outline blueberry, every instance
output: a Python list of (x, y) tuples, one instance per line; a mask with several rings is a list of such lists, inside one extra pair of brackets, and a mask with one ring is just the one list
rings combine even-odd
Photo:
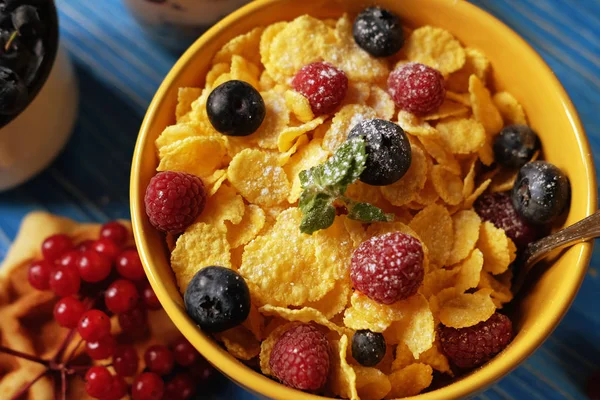
[(12, 115), (18, 113), (23, 108), (24, 108), (28, 100), (28, 93), (27, 88), (19, 77), (15, 72), (8, 68), (0, 66), (0, 115)]
[(202, 329), (208, 332), (221, 332), (241, 324), (248, 316), (250, 309), (250, 295), (248, 287), (241, 275), (231, 269), (218, 266), (208, 266), (197, 272), (190, 282), (184, 294), (184, 300), (187, 313)]
[(352, 342), (352, 357), (362, 365), (369, 367), (374, 366), (382, 360), (386, 352), (386, 343), (383, 334), (371, 332), (370, 330), (359, 330), (353, 335)]
[(41, 21), (36, 7), (29, 5), (23, 5), (16, 8), (11, 14), (11, 18), (14, 28), (19, 31), (19, 34), (24, 37), (36, 37), (40, 36), (44, 28), (42, 21)]
[(404, 43), (403, 32), (401, 22), (398, 16), (388, 10), (378, 7), (369, 7), (362, 11), (357, 17), (354, 22), (353, 29), (353, 34), (356, 44), (370, 54), (376, 57), (385, 57), (390, 56), (398, 52)]
[(526, 164), (520, 169), (511, 194), (512, 202), (518, 214), (531, 223), (540, 224), (549, 223), (563, 212), (568, 207), (570, 200), (570, 184), (568, 179), (559, 168), (547, 162), (541, 161), (535, 161)]
[(389, 121), (380, 119), (363, 120), (355, 126), (348, 135), (348, 138), (359, 137), (364, 137), (366, 144), (366, 150), (367, 156), (366, 167), (360, 178), (361, 181), (370, 185), (379, 186), (389, 185), (399, 180), (407, 171), (411, 164), (412, 155), (409, 141), (402, 128), (398, 125)]
[(264, 102), (259, 92), (249, 84), (245, 82), (237, 80), (231, 80), (220, 85), (212, 91), (207, 100), (207, 111), (208, 117), (211, 123), (216, 130), (226, 135), (233, 136), (247, 136), (255, 132), (261, 125), (265, 117), (266, 111)]
[(538, 136), (532, 129), (525, 125), (516, 124), (505, 127), (496, 138), (493, 147), (496, 161), (502, 166), (510, 168), (520, 168), (527, 163), (540, 148), (540, 142)]

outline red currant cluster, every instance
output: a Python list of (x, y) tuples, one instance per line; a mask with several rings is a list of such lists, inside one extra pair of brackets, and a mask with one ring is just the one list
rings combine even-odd
[[(133, 400), (185, 400), (194, 396), (198, 384), (209, 380), (214, 371), (187, 340), (181, 338), (170, 346), (155, 345), (148, 348), (144, 354), (145, 370), (137, 376), (139, 357), (135, 347), (130, 344), (117, 344), (116, 338), (111, 332), (111, 316), (116, 315), (122, 331), (133, 337), (147, 330), (147, 310), (159, 310), (161, 306), (145, 275), (137, 250), (133, 247), (126, 247), (129, 234), (127, 228), (118, 222), (111, 222), (102, 226), (99, 239), (86, 241), (75, 246), (70, 237), (61, 233), (48, 237), (42, 244), (43, 259), (33, 262), (29, 269), (28, 278), (31, 285), (38, 290), (52, 290), (59, 298), (53, 312), (54, 318), (59, 325), (77, 332), (85, 346), (87, 355), (93, 360), (106, 360), (112, 358), (112, 364), (91, 366), (85, 374), (85, 389), (90, 396), (103, 400), (118, 400), (130, 393)], [(125, 378), (133, 382), (130, 387)], [(107, 368), (112, 367), (114, 374)]]

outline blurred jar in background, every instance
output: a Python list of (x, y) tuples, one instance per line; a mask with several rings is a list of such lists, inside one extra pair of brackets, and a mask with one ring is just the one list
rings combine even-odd
[(182, 52), (188, 48), (190, 44), (215, 23), (236, 9), (252, 0), (124, 0), (134, 16), (151, 37), (165, 47), (175, 52)]

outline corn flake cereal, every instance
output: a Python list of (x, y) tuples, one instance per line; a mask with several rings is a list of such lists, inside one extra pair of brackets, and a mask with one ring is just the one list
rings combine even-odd
[(446, 79), (446, 88), (449, 90), (461, 93), (468, 92), (469, 84), (469, 79), (471, 75), (476, 75), (482, 82), (486, 82), (487, 75), (490, 67), (490, 63), (486, 56), (479, 50), (472, 48), (465, 48), (466, 61), (464, 66), (460, 70), (453, 73)]
[(469, 289), (477, 287), (481, 278), (480, 276), (482, 271), (484, 259), (483, 255), (479, 249), (475, 249), (469, 256), (454, 267), (457, 272), (455, 287), (458, 292), (463, 292)]
[(499, 92), (493, 95), (492, 100), (500, 113), (506, 125), (517, 124), (527, 124), (527, 122), (524, 110), (520, 103), (508, 92)]
[(329, 129), (325, 134), (322, 144), (323, 148), (332, 153), (342, 144), (346, 141), (349, 133), (355, 125), (364, 120), (376, 118), (377, 114), (373, 109), (367, 106), (358, 104), (353, 104), (342, 107), (335, 115), (332, 120), (332, 123)]
[(290, 120), (289, 113), (284, 97), (275, 89), (269, 91), (261, 93), (265, 106), (266, 113), (263, 122), (260, 127), (252, 136), (255, 137), (259, 146), (266, 149), (276, 149), (280, 133), (288, 126)]
[(440, 372), (453, 376), (453, 373), (450, 367), (448, 358), (443, 354), (440, 345), (439, 341), (436, 339), (433, 346), (428, 350), (421, 354), (420, 355), (417, 361), (430, 366), (434, 369)]
[(502, 279), (504, 274), (497, 276), (492, 276), (489, 272), (485, 271), (481, 271), (480, 280), (477, 288), (487, 288), (493, 290), (491, 297), (495, 304), (497, 308), (502, 308), (503, 304), (509, 302), (513, 299), (513, 295), (511, 291), (511, 280), (507, 278), (504, 282), (500, 280)]
[(250, 205), (246, 205), (242, 220), (238, 224), (234, 224), (228, 221), (224, 222), (227, 228), (227, 238), (232, 249), (236, 248), (249, 242), (261, 231), (265, 223), (265, 212), (258, 206), (251, 204)]
[(299, 126), (289, 127), (285, 128), (281, 133), (278, 139), (278, 147), (280, 152), (284, 152), (290, 149), (297, 138), (303, 135), (316, 129), (320, 125), (325, 121), (325, 117), (321, 116), (314, 119)]
[(261, 313), (267, 316), (278, 316), (292, 322), (298, 322), (309, 323), (313, 322), (326, 327), (341, 334), (349, 333), (348, 330), (338, 326), (329, 321), (327, 317), (317, 310), (309, 307), (305, 307), (300, 309), (290, 309), (282, 307), (278, 307), (267, 304), (259, 309)]
[(226, 184), (220, 186), (213, 196), (209, 197), (206, 202), (205, 209), (199, 217), (197, 221), (209, 224), (221, 225), (225, 221), (229, 221), (233, 224), (238, 224), (242, 221), (245, 211), (245, 206), (242, 197), (230, 186)]
[(272, 229), (263, 236), (259, 236), (246, 246), (241, 267), (239, 271), (246, 280), (250, 286), (255, 286), (252, 292), (260, 304), (270, 304), (284, 307), (289, 305), (302, 306), (305, 302), (318, 300), (327, 294), (334, 287), (336, 271), (326, 270), (332, 266), (319, 264), (315, 253), (316, 243), (314, 237), (301, 233), (298, 227), (301, 220), (301, 211), (295, 207), (281, 213)]
[(420, 136), (419, 140), (426, 152), (440, 164), (441, 166), (454, 174), (459, 175), (461, 174), (461, 167), (456, 158), (438, 138)]
[(407, 317), (393, 322), (389, 328), (384, 333), (384, 335), (390, 343), (404, 343), (416, 358), (422, 353), (431, 347), (435, 338), (435, 324), (433, 315), (427, 300), (421, 295), (417, 294), (406, 300), (404, 300), (408, 305)]
[(367, 367), (356, 365), (351, 365), (356, 375), (356, 388), (358, 396), (362, 400), (376, 400), (384, 398), (391, 390), (391, 384), (387, 376), (377, 368)]
[(415, 193), (421, 190), (425, 185), (427, 177), (427, 159), (422, 149), (415, 145), (411, 145), (412, 159), (411, 165), (405, 175), (398, 181), (392, 185), (384, 186), (380, 188), (383, 197), (392, 204), (396, 206), (404, 206), (415, 198)]
[(330, 357), (330, 375), (328, 381), (328, 386), (333, 395), (353, 400), (358, 400), (358, 394), (356, 388), (356, 374), (353, 368), (347, 362), (346, 357), (348, 346), (348, 338), (346, 335), (342, 335), (339, 340), (334, 340), (330, 342), (332, 350)]
[(285, 98), (286, 104), (289, 110), (293, 113), (296, 118), (302, 122), (307, 122), (312, 121), (315, 117), (309, 102), (307, 98), (303, 95), (293, 90), (287, 90), (285, 93)]
[(220, 49), (213, 59), (213, 64), (222, 63), (230, 63), (234, 56), (241, 56), (253, 63), (260, 66), (261, 60), (259, 50), (260, 41), (264, 28), (262, 27), (257, 27), (249, 32), (233, 38)]
[(329, 153), (321, 147), (321, 139), (314, 139), (309, 143), (300, 149), (291, 157), (289, 162), (284, 167), (284, 169), (292, 183), (290, 192), (287, 201), (293, 204), (298, 200), (302, 190), (299, 175), (301, 171), (306, 170), (323, 163), (328, 159)]
[(516, 256), (516, 247), (510, 238), (507, 237), (504, 229), (496, 228), (491, 222), (487, 221), (482, 224), (479, 239), (477, 246), (483, 254), (484, 260), (484, 270), (494, 275), (500, 274), (506, 271)]
[(429, 26), (424, 26), (414, 30), (407, 39), (403, 49), (407, 57), (410, 61), (417, 62), (427, 65), (436, 69), (444, 75), (447, 75), (462, 68), (465, 63), (465, 52), (461, 45), (450, 32), (440, 28)]
[(398, 398), (412, 396), (416, 395), (428, 387), (429, 387), (433, 379), (433, 370), (431, 366), (420, 363), (414, 363), (400, 370), (396, 371), (389, 375), (389, 379), (391, 384), (391, 390), (388, 395), (388, 398)]
[(494, 313), (496, 308), (490, 296), (493, 291), (490, 289), (482, 289), (472, 294), (466, 293), (457, 295), (442, 303), (439, 315), (440, 321), (446, 326), (458, 329), (473, 326), (490, 318)]
[(442, 166), (438, 165), (435, 165), (432, 170), (431, 177), (434, 188), (444, 202), (450, 205), (457, 205), (462, 201), (463, 183), (461, 177), (451, 172)]
[(454, 231), (454, 244), (447, 261), (447, 265), (453, 265), (465, 259), (471, 252), (474, 248), (479, 236), (479, 229), (481, 222), (481, 220), (477, 213), (472, 210), (465, 210), (454, 214), (452, 218)]
[(342, 102), (342, 106), (349, 104), (366, 104), (371, 94), (371, 85), (366, 82), (353, 81), (349, 81), (346, 96)]
[(503, 126), (502, 118), (492, 99), (489, 91), (482, 82), (476, 75), (471, 75), (469, 79), (469, 92), (474, 116), (483, 126), (487, 135), (492, 136), (500, 132)]
[(243, 360), (250, 360), (259, 355), (261, 347), (259, 340), (255, 337), (253, 333), (241, 325), (235, 327), (215, 335), (218, 340), (222, 341), (228, 352), (236, 358)]
[(447, 90), (446, 93), (446, 98), (453, 101), (464, 105), (470, 108), (471, 106), (471, 102), (469, 93), (458, 93), (451, 91)]
[(438, 109), (422, 117), (424, 121), (432, 120), (437, 120), (450, 117), (464, 117), (469, 113), (469, 109), (463, 104), (447, 99), (445, 99)]
[(426, 137), (432, 136), (437, 137), (438, 135), (436, 128), (432, 127), (428, 122), (407, 111), (401, 110), (398, 115), (398, 123), (404, 131), (412, 135), (419, 136), (417, 137), (428, 136)]
[(179, 122), (182, 117), (188, 113), (191, 109), (192, 104), (195, 100), (199, 98), (202, 93), (202, 89), (199, 88), (183, 87), (178, 89), (178, 96), (176, 110), (176, 121)]
[(410, 226), (418, 235), (429, 250), (430, 261), (437, 266), (444, 266), (450, 255), (453, 245), (454, 240), (452, 219), (446, 208), (438, 205), (430, 205), (418, 213), (411, 222)]
[(330, 319), (339, 314), (346, 309), (347, 305), (349, 302), (352, 290), (352, 285), (348, 275), (343, 279), (338, 279), (331, 290), (323, 297), (319, 300), (306, 302), (306, 306), (314, 309), (322, 313), (325, 317)]
[[(177, 171), (190, 173), (202, 177), (210, 175), (220, 166), (226, 153), (225, 140), (219, 137), (188, 137), (161, 148), (159, 153), (160, 161), (157, 171)], [(196, 162), (203, 159), (202, 163)]]
[(439, 133), (441, 141), (453, 154), (467, 154), (477, 152), (485, 144), (486, 136), (483, 126), (478, 122), (472, 119), (460, 118), (448, 118), (439, 122), (436, 127)]
[(373, 86), (370, 91), (370, 95), (366, 102), (367, 106), (371, 107), (375, 112), (378, 118), (389, 120), (391, 120), (395, 113), (395, 104), (393, 100), (389, 94), (384, 90), (377, 86)]
[(278, 164), (278, 158), (276, 154), (253, 149), (245, 149), (236, 155), (231, 162), (228, 171), (228, 177), (229, 181), (238, 192), (248, 201), (263, 206), (273, 206), (284, 202), (289, 194), (290, 188), (290, 184), (284, 171)]
[(227, 240), (225, 228), (221, 225), (209, 224), (199, 222), (192, 225), (178, 238), (174, 249), (171, 254), (171, 267), (175, 274), (177, 282), (181, 292), (184, 293), (188, 284), (195, 274), (199, 270), (205, 266), (216, 265), (227, 267), (231, 267), (230, 254), (230, 246)]
[(491, 182), (491, 179), (488, 179), (483, 182), (468, 196), (465, 199), (463, 206), (464, 209), (470, 209), (479, 196), (485, 192), (489, 186)]

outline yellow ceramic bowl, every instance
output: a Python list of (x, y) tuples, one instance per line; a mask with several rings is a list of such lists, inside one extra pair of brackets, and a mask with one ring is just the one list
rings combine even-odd
[[(588, 144), (576, 112), (566, 93), (549, 68), (527, 43), (501, 22), (466, 1), (445, 0), (257, 0), (224, 19), (194, 43), (175, 65), (160, 87), (148, 110), (139, 134), (133, 161), (131, 180), (131, 210), (136, 242), (148, 277), (161, 303), (176, 325), (192, 344), (216, 367), (239, 384), (256, 394), (277, 399), (315, 399), (320, 397), (290, 389), (244, 366), (202, 333), (185, 313), (183, 302), (170, 269), (164, 236), (152, 228), (145, 214), (143, 199), (146, 187), (158, 164), (154, 142), (164, 128), (173, 123), (178, 87), (201, 86), (212, 57), (220, 47), (230, 39), (255, 27), (293, 18), (307, 13), (317, 17), (338, 17), (344, 12), (356, 13), (368, 4), (376, 3), (397, 13), (408, 26), (419, 26), (429, 24), (447, 29), (466, 45), (481, 49), (491, 61), (496, 88), (509, 90), (523, 104), (533, 128), (540, 134), (546, 159), (560, 167), (570, 177), (572, 188), (572, 204), (565, 224), (571, 224), (589, 215), (597, 207), (596, 186), (593, 164)], [(483, 367), (446, 387), (418, 396), (419, 400), (458, 399), (480, 391), (509, 372), (533, 352), (555, 328), (573, 300), (585, 274), (592, 248), (590, 242), (574, 246), (555, 259), (551, 268), (517, 305), (514, 320), (517, 333), (515, 339), (505, 351)]]

